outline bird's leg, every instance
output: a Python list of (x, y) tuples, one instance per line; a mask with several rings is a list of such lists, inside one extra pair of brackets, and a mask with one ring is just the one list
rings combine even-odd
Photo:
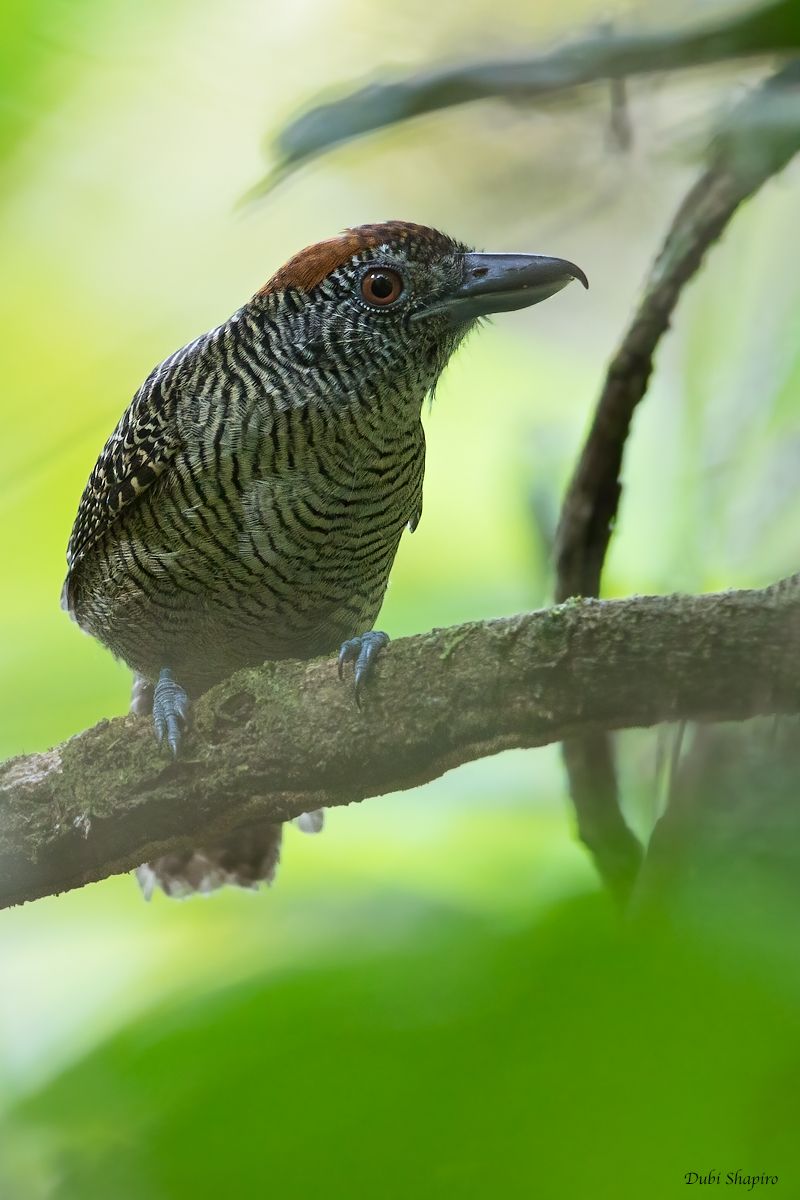
[(153, 701), (153, 717), (159, 745), (162, 743), (165, 733), (174, 756), (177, 756), (181, 733), (181, 725), (186, 725), (188, 699), (187, 694), (175, 680), (170, 670), (163, 667), (156, 685)]
[(343, 676), (343, 667), (345, 662), (355, 660), (355, 695), (356, 703), (360, 708), (360, 697), (363, 684), (368, 677), (380, 652), (390, 641), (389, 637), (385, 632), (372, 630), (362, 636), (345, 641), (341, 647), (338, 660), (338, 669), (340, 680)]

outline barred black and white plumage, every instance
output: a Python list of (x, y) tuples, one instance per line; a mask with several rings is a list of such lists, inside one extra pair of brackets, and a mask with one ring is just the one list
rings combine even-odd
[(351, 229), (294, 257), (230, 320), (168, 357), (144, 382), (100, 455), (82, 498), (69, 545), (63, 602), (80, 625), (134, 669), (140, 695), (165, 677), (191, 699), (236, 669), (271, 659), (325, 655), (373, 628), (404, 527), (416, 528), (422, 509), (425, 444), (420, 417), (423, 402), (466, 331), (486, 312), (532, 304), (582, 274), (569, 263), (532, 256), (477, 255), (438, 231), (402, 221)]

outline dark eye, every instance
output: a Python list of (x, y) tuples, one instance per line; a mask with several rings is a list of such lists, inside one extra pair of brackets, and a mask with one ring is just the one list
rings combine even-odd
[(362, 295), (369, 304), (376, 307), (385, 307), (395, 302), (403, 292), (403, 279), (399, 273), (390, 269), (382, 268), (369, 271), (364, 277), (361, 284)]

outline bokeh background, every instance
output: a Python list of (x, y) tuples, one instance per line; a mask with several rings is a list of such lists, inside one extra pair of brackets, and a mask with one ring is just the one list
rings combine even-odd
[[(284, 1196), (676, 1196), (689, 1171), (779, 1175), (783, 1195), (800, 1196), (796, 1084), (800, 1045), (796, 894), (785, 877), (772, 889), (768, 854), (743, 889), (706, 871), (704, 896), (661, 897), (645, 925), (621, 925), (575, 835), (556, 747), (475, 762), (421, 789), (333, 811), (318, 838), (289, 829), (273, 889), (146, 905), (129, 876), (0, 913), (0, 1196), (9, 1200), (155, 1200), (279, 1191)], [(432, 224), (482, 249), (550, 252), (579, 262), (591, 280), (534, 309), (497, 318), (458, 352), (425, 419), (429, 447), (423, 522), (401, 545), (380, 623), (394, 637), (550, 602), (550, 545), (559, 502), (610, 356), (673, 211), (694, 177), (709, 131), (768, 63), (735, 64), (630, 83), (631, 148), (615, 144), (603, 85), (543, 105), (479, 103), (425, 117), (340, 148), (302, 168), (258, 205), (236, 206), (263, 174), (270, 136), (322, 91), (435, 62), (540, 49), (610, 21), (635, 30), (706, 19), (730, 4), (615, 5), (589, 0), (445, 0), (388, 6), (369, 0), (138, 0), (5, 0), (0, 14), (1, 514), (0, 749), (2, 757), (42, 749), (128, 707), (130, 674), (59, 612), (65, 548), (79, 496), (99, 450), (140, 381), (170, 351), (227, 317), (295, 250), (354, 223), (397, 218)], [(800, 168), (795, 162), (742, 210), (683, 299), (626, 453), (624, 500), (605, 576), (604, 595), (760, 586), (796, 570), (800, 540)], [(628, 821), (646, 838), (664, 803), (665, 732), (630, 732), (617, 739)]]

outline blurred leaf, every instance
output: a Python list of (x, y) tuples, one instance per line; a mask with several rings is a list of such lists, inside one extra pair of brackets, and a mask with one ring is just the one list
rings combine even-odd
[(263, 195), (285, 175), (310, 158), (339, 143), (428, 112), (492, 97), (513, 101), (542, 97), (592, 82), (657, 71), (674, 70), (738, 58), (784, 52), (800, 48), (800, 0), (777, 0), (703, 28), (636, 36), (604, 34), (577, 41), (551, 53), (521, 60), (464, 63), (425, 72), (394, 82), (374, 82), (335, 101), (319, 104), (286, 126), (276, 140), (277, 164), (273, 173), (254, 187), (245, 200)]
[(288, 1198), (378, 1196), (382, 1198), (544, 1195), (603, 1198), (674, 1196), (688, 1170), (766, 1170), (785, 1182), (798, 1165), (795, 1130), (800, 1111), (796, 1067), (800, 1059), (800, 1026), (796, 1007), (787, 997), (768, 993), (747, 961), (732, 978), (707, 947), (661, 936), (638, 940), (615, 930), (603, 899), (566, 904), (539, 926), (514, 934), (431, 911), (426, 934), (414, 948), (370, 962), (247, 985), (139, 1021), (18, 1108), (2, 1128), (5, 1196), (47, 1195), (52, 1200), (203, 1200), (230, 1195), (274, 1192)]
[(746, 178), (753, 178), (754, 186), (759, 186), (769, 174), (781, 168), (800, 148), (800, 61), (794, 61), (750, 93), (730, 112), (712, 140), (710, 152), (713, 161)]
[(800, 908), (800, 809), (796, 801), (800, 784), (800, 744), (796, 715), (715, 726), (698, 726), (686, 740), (691, 743), (673, 782), (668, 808), (654, 828), (638, 886), (637, 909), (670, 913), (673, 920), (713, 928), (718, 939), (733, 947), (734, 955), (757, 948), (764, 964), (769, 960), (777, 967), (784, 987), (791, 986), (800, 997), (800, 967), (796, 954)]

